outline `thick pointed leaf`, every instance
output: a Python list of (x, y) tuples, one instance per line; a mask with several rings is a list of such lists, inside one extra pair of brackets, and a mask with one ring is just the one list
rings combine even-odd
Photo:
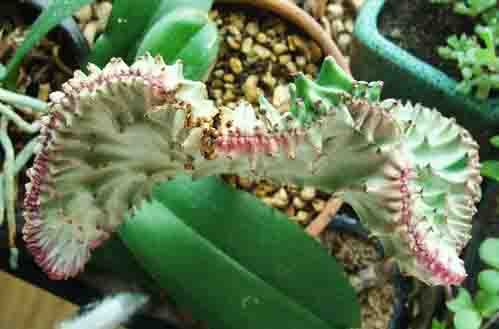
[[(294, 301), (247, 269), (187, 225), (171, 211), (159, 202), (153, 200), (151, 203), (145, 203), (137, 213), (121, 227), (120, 235), (137, 259), (180, 306), (188, 308), (196, 318), (205, 320), (210, 328), (227, 329), (267, 329), (284, 328), (331, 329), (325, 322), (307, 309)], [(338, 311), (331, 307), (331, 312)]]
[(136, 44), (143, 34), (145, 29), (149, 26), (153, 15), (161, 3), (161, 0), (135, 1), (137, 0), (122, 0), (114, 2), (111, 16), (104, 32), (97, 40), (95, 45), (89, 57), (89, 62), (101, 66), (105, 65), (112, 57), (120, 57), (125, 58), (130, 49)]
[(281, 213), (267, 206), (250, 194), (233, 189), (214, 176), (193, 182), (189, 178), (180, 178), (158, 186), (153, 193), (153, 198), (163, 203), (196, 232), (208, 240), (250, 271), (324, 320), (332, 327), (360, 327), (360, 312), (355, 293), (345, 277), (342, 269), (317, 242), (304, 233), (297, 225), (290, 222), (288, 218)]
[(199, 80), (206, 76), (210, 66), (215, 60), (219, 49), (218, 34), (216, 26), (208, 17), (207, 13), (203, 11), (192, 9), (184, 9), (180, 10), (176, 10), (158, 20), (145, 35), (141, 42), (137, 51), (133, 51), (131, 56), (141, 56), (147, 53), (154, 55), (161, 55), (167, 64), (172, 64), (180, 59), (184, 65), (184, 74), (187, 79), (195, 80)]
[[(207, 14), (213, 3), (213, 0), (150, 0), (146, 1), (126, 0), (121, 0), (114, 3), (112, 13), (105, 32), (98, 38), (88, 61), (102, 67), (106, 63), (113, 57), (127, 58), (131, 60), (135, 58), (137, 48), (143, 38), (154, 28), (153, 38), (160, 30), (155, 24), (173, 12), (180, 11), (187, 9), (196, 10), (202, 13)], [(167, 49), (174, 44), (163, 39), (162, 46)], [(206, 49), (206, 44), (201, 46)]]
[(488, 177), (499, 181), (499, 161), (489, 160), (490, 161), (485, 161), (482, 163), (481, 174)]

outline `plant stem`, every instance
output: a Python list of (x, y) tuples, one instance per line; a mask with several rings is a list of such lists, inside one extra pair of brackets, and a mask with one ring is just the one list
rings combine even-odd
[[(36, 138), (34, 138), (24, 147), (15, 159), (14, 172), (14, 176), (16, 176), (31, 158), (35, 152), (38, 142)], [(5, 203), (4, 180), (4, 175), (0, 173), (0, 228), (2, 225), (4, 220), (5, 208)]]
[[(28, 143), (18, 155), (15, 160), (14, 171), (14, 175), (17, 175), (30, 159), (35, 152), (36, 147), (38, 144), (36, 137)], [(4, 191), (4, 175), (0, 173), (0, 226), (2, 226), (4, 217), (5, 202)]]
[(11, 265), (17, 265), (17, 251), (15, 248), (15, 235), (16, 231), (15, 210), (15, 201), (16, 197), (15, 184), (15, 163), (14, 148), (7, 131), (9, 120), (7, 117), (3, 116), (0, 122), (0, 142), (5, 151), (4, 170), (4, 176), (5, 174), (4, 182), (6, 206), (6, 215), (9, 231), (9, 245), (12, 251), (10, 261)]
[(27, 96), (12, 92), (2, 88), (0, 88), (0, 101), (11, 104), (16, 107), (28, 107), (38, 112), (43, 112), (43, 113), (48, 111), (48, 107), (47, 103), (39, 100), (35, 98)]
[(40, 123), (36, 121), (32, 123), (27, 122), (10, 108), (9, 106), (4, 105), (0, 102), (0, 113), (12, 121), (23, 131), (27, 133), (32, 134), (38, 132), (40, 129)]
[(499, 320), (499, 312), (495, 313), (493, 317), (492, 317), (486, 322), (482, 328), (483, 329), (487, 329), (492, 326), (495, 322)]

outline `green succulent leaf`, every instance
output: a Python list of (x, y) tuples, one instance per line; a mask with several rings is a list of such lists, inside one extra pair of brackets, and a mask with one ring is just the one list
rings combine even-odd
[(490, 293), (494, 294), (498, 294), (499, 292), (499, 272), (495, 270), (485, 270), (479, 273), (478, 281), (480, 288)]
[(14, 87), (18, 72), (19, 67), (26, 54), (53, 28), (63, 20), (71, 15), (83, 6), (93, 2), (93, 0), (52, 0), (49, 5), (35, 21), (21, 46), (16, 51), (13, 58), (10, 61), (7, 66), (7, 71), (5, 77), (9, 86)]
[(473, 302), (471, 296), (467, 290), (463, 288), (459, 288), (458, 295), (452, 300), (447, 302), (446, 304), (449, 310), (450, 310), (455, 313), (462, 312), (460, 311), (466, 310), (470, 310), (474, 308)]
[(7, 71), (5, 66), (1, 64), (0, 65), (0, 81), (1, 81), (5, 78)]
[(490, 139), (491, 144), (499, 148), (499, 135), (497, 136), (495, 136)]
[(136, 58), (137, 52), (143, 53), (161, 54), (165, 60), (171, 63), (178, 59), (183, 59), (186, 71), (186, 76), (193, 79), (198, 79), (206, 76), (208, 69), (215, 59), (218, 51), (218, 35), (215, 24), (207, 19), (207, 14), (212, 5), (213, 0), (155, 0), (147, 1), (123, 0), (114, 4), (112, 14), (105, 32), (97, 39), (96, 44), (89, 58), (89, 62), (102, 66), (113, 57), (128, 58), (130, 63)]
[(114, 3), (110, 17), (104, 33), (97, 39), (89, 57), (89, 62), (99, 66), (103, 66), (113, 57), (121, 57), (125, 58), (130, 48), (135, 46), (139, 38), (143, 35), (144, 31), (150, 23), (152, 16), (162, 1), (160, 0), (138, 1), (134, 0), (122, 0)]
[(475, 299), (475, 304), (476, 308), (480, 313), (484, 317), (490, 317), (499, 310), (499, 295), (483, 290), (477, 292)]
[(486, 161), (482, 162), (481, 174), (490, 178), (497, 180), (499, 180), (499, 161), (493, 160), (488, 160), (490, 161)]
[(499, 269), (499, 252), (498, 254), (499, 246), (499, 239), (495, 238), (489, 238), (484, 241), (481, 245), (479, 249), (479, 254), (482, 261), (488, 265), (497, 269)]
[(148, 273), (182, 305), (193, 311), (195, 318), (205, 319), (210, 326), (221, 328), (263, 328), (267, 327), (306, 328), (337, 328), (358, 327), (360, 323), (360, 313), (355, 294), (339, 265), (327, 254), (323, 248), (283, 215), (266, 206), (250, 194), (233, 189), (214, 177), (207, 178), (192, 182), (190, 178), (183, 177), (160, 185), (153, 191), (152, 202), (144, 204), (121, 228), (120, 236)]
[(454, 320), (454, 325), (456, 329), (479, 329), (482, 321), (482, 319), (479, 313), (473, 310), (463, 310), (461, 311), (455, 315)]
[(216, 26), (208, 17), (207, 13), (199, 10), (191, 9), (182, 9), (173, 12), (157, 21), (145, 35), (139, 46), (138, 50), (133, 52), (130, 57), (141, 56), (148, 52), (152, 55), (161, 55), (167, 64), (172, 64), (179, 59), (183, 61), (185, 77), (192, 80), (199, 80), (206, 76), (211, 65), (214, 61), (218, 53), (219, 45), (218, 34)]
[(431, 329), (446, 329), (446, 327), (447, 327), (445, 322), (442, 322), (436, 319), (433, 319), (432, 321), (432, 325)]

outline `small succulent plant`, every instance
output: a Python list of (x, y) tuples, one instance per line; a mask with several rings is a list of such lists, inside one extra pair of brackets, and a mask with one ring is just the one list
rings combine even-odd
[[(481, 171), (482, 175), (488, 177), (497, 181), (499, 181), (499, 160), (488, 160), (484, 162), (483, 162)], [(499, 135), (498, 135), (491, 138), (490, 142), (495, 148), (499, 149)]]
[(475, 35), (470, 36), (465, 34), (459, 35), (453, 35), (448, 38), (446, 47), (440, 47), (438, 50), (439, 55), (445, 59), (455, 61), (459, 67), (463, 80), (459, 83), (457, 88), (464, 93), (469, 94), (474, 92), (477, 98), (483, 99), (487, 99), (492, 91), (499, 89), (499, 61), (496, 55), (496, 48), (499, 43), (499, 10), (497, 7), (497, 0), (483, 0), (469, 1), (447, 0), (429, 0), (433, 3), (446, 4), (453, 4), (454, 11), (459, 14), (469, 16), (477, 19), (475, 27)]
[(256, 177), (265, 177), (279, 182), (313, 186), (336, 194), (352, 205), (362, 220), (384, 244), (388, 256), (394, 257), (404, 271), (430, 284), (459, 284), (466, 276), (459, 254), (469, 238), (472, 217), (476, 210), (474, 204), (481, 198), (478, 146), (467, 131), (437, 112), (418, 105), (404, 104), (394, 100), (378, 101), (382, 84), (359, 82), (351, 79), (329, 58), (325, 60), (317, 80), (313, 81), (300, 74), (290, 86), (292, 105), (289, 112), (281, 113), (262, 97), (258, 110), (243, 102), (235, 109), (215, 107), (202, 83), (184, 79), (181, 64), (165, 65), (161, 58), (146, 55), (130, 66), (115, 58), (103, 70), (91, 65), (88, 76), (78, 71), (63, 87), (63, 91), (51, 94), (50, 114), (43, 119), (39, 152), (28, 174), (31, 180), (26, 188), (24, 237), (37, 262), (55, 279), (69, 278), (80, 272), (89, 258), (91, 251), (105, 241), (150, 192), (155, 184), (181, 174), (199, 177), (227, 173)]
[[(488, 238), (481, 243), (479, 250), (480, 259), (489, 267), (478, 273), (478, 283), (479, 289), (473, 296), (469, 291), (464, 288), (459, 288), (458, 294), (446, 303), (447, 307), (453, 314), (453, 327), (456, 329), (487, 329), (497, 322), (499, 315), (499, 260), (497, 250), (499, 247), (499, 239), (495, 238)], [(434, 319), (432, 329), (444, 329), (447, 327), (445, 323)]]

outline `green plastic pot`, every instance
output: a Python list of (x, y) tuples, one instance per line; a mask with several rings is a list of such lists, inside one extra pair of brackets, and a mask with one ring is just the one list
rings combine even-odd
[(390, 41), (381, 34), (377, 26), (378, 18), (383, 10), (386, 0), (367, 0), (360, 12), (356, 22), (354, 33), (356, 46), (351, 65), (352, 73), (356, 79), (370, 81), (379, 80), (384, 81), (383, 97), (401, 99), (421, 103), (429, 107), (435, 107), (446, 116), (453, 117), (462, 125), (471, 131), (480, 142), (495, 132), (499, 131), (499, 99), (495, 98), (484, 101), (479, 100), (470, 95), (464, 95), (456, 91), (457, 82), (441, 71), (417, 58)]

